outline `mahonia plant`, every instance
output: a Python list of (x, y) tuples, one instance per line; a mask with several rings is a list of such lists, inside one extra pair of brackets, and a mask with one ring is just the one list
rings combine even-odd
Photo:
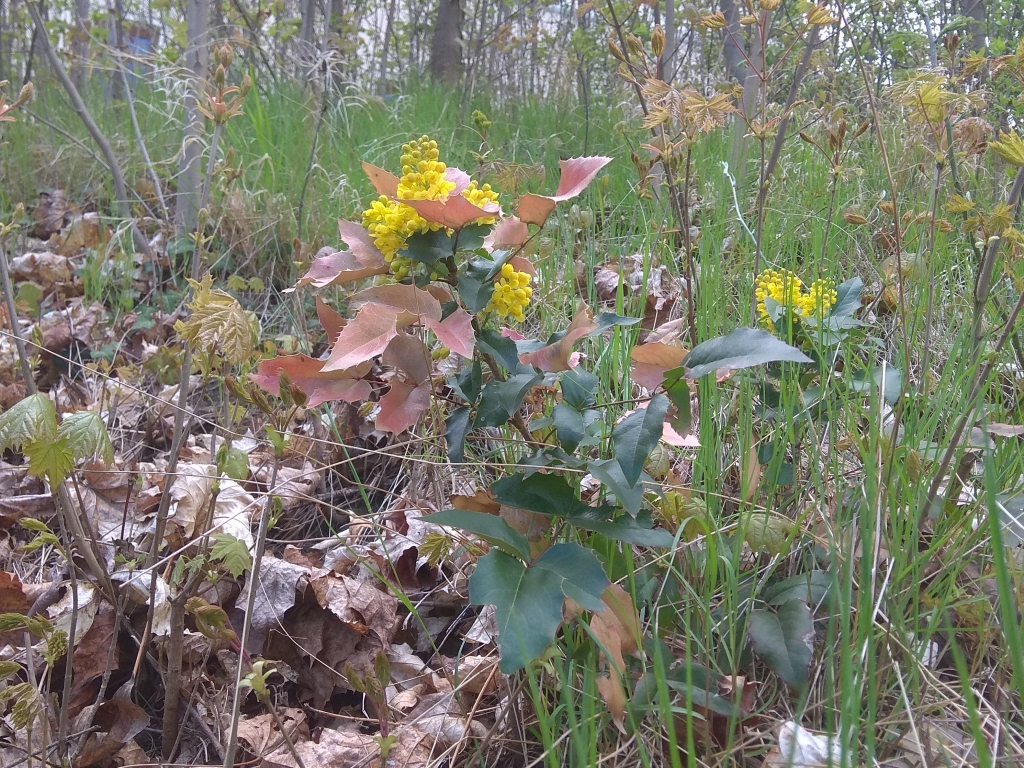
[[(580, 367), (573, 346), (585, 337), (639, 321), (607, 312), (597, 316), (582, 302), (567, 328), (546, 340), (530, 339), (505, 324), (527, 322), (537, 273), (529, 257), (530, 246), (558, 203), (577, 197), (610, 160), (607, 156), (563, 159), (558, 187), (553, 195), (519, 194), (514, 214), (503, 211), (499, 191), (442, 162), (437, 143), (424, 136), (401, 147), (401, 177), (368, 163), (362, 165), (377, 193), (358, 222), (339, 221), (339, 234), (347, 250), (322, 249), (295, 287), (320, 289), (374, 279), (374, 283), (346, 297), (354, 316), (345, 319), (318, 296), (317, 316), (332, 344), (325, 360), (295, 353), (263, 361), (249, 378), (272, 395), (291, 397), (301, 390), (308, 408), (336, 400), (364, 404), (379, 430), (396, 433), (416, 428), (432, 404), (443, 417), (450, 462), (465, 460), (467, 438), (474, 430), (512, 427), (532, 456), (523, 459), (549, 467), (545, 475), (522, 470), (497, 480), (490, 488), (500, 503), (552, 517), (546, 542), (555, 541), (563, 523), (643, 546), (671, 546), (672, 535), (654, 528), (649, 510), (642, 509), (642, 496), (651, 479), (643, 470), (645, 460), (660, 438), (669, 403), (662, 393), (614, 427), (609, 446), (601, 411), (596, 407), (597, 377)], [(605, 611), (609, 581), (595, 553), (572, 540), (546, 547), (512, 528), (499, 515), (453, 508), (428, 517), (434, 522), (472, 532), (489, 544), (469, 582), (472, 602), (496, 605), (504, 672), (515, 671), (542, 654), (562, 622), (562, 604), (568, 596), (589, 611)], [(591, 506), (580, 497), (580, 469), (593, 473), (616, 503)], [(545, 411), (526, 425), (522, 411), (526, 397), (540, 387)], [(590, 458), (610, 447), (616, 458)], [(560, 388), (559, 402), (549, 394)]]

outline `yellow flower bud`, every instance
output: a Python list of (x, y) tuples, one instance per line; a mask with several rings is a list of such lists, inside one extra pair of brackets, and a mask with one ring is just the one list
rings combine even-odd
[[(660, 57), (664, 51), (665, 43), (665, 35), (664, 31), (660, 25), (656, 25), (652, 34), (651, 43), (652, 51), (656, 57)], [(780, 2), (782, 0), (775, 0), (776, 2)]]

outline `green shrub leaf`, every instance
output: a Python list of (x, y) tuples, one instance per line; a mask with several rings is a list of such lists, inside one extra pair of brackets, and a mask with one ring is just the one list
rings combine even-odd
[(522, 472), (498, 480), (490, 487), (499, 503), (537, 513), (553, 516), (598, 518), (607, 519), (613, 510), (609, 507), (591, 507), (577, 498), (575, 490), (564, 476), (552, 474), (533, 474), (527, 477)]
[(492, 381), (484, 385), (473, 428), (482, 427), (495, 427), (504, 425), (523, 403), (527, 393), (543, 379), (543, 374), (515, 374), (505, 381)]
[(792, 687), (799, 688), (806, 684), (813, 655), (814, 630), (811, 612), (804, 600), (794, 599), (781, 605), (776, 612), (765, 609), (752, 610), (748, 619), (747, 632), (754, 652), (763, 659), (770, 669)]
[(18, 450), (27, 442), (38, 440), (43, 442), (53, 440), (57, 432), (56, 409), (48, 397), (42, 394), (35, 394), (25, 398), (0, 415), (0, 452), (10, 450)]
[(562, 604), (567, 595), (589, 610), (601, 610), (600, 596), (609, 583), (600, 563), (593, 552), (573, 543), (556, 544), (528, 567), (521, 561), (499, 550), (493, 550), (479, 561), (470, 581), (470, 599), (473, 604), (494, 604), (501, 653), (500, 670), (506, 675), (524, 667), (543, 652), (553, 639), (562, 619)]
[(514, 529), (501, 517), (481, 512), (456, 509), (451, 509), (425, 516), (420, 519), (428, 522), (461, 529), (475, 534), (489, 543), (511, 554), (516, 555), (527, 561), (530, 557), (529, 544), (525, 536)]
[(564, 450), (570, 453), (574, 452), (585, 436), (585, 425), (583, 415), (576, 409), (564, 403), (560, 403), (554, 406), (552, 415), (558, 439)]
[(720, 369), (733, 370), (747, 368), (771, 362), (784, 361), (803, 363), (812, 362), (811, 358), (796, 348), (782, 341), (766, 331), (752, 328), (739, 328), (726, 336), (713, 339), (697, 345), (682, 362), (689, 378), (699, 378)]
[(220, 562), (231, 575), (237, 578), (251, 568), (251, 561), (249, 549), (245, 543), (234, 536), (224, 533), (213, 535), (210, 555), (213, 560)]
[(89, 411), (79, 411), (64, 418), (57, 430), (58, 437), (65, 438), (72, 452), (74, 460), (92, 459), (101, 461), (105, 464), (113, 463), (114, 451), (112, 443), (103, 421), (97, 413)]
[(626, 417), (613, 428), (612, 441), (614, 455), (620, 466), (626, 482), (629, 486), (636, 485), (648, 457), (661, 437), (669, 402), (668, 398), (662, 394), (657, 394), (650, 402), (646, 408), (638, 409)]
[(461, 463), (464, 459), (465, 440), (470, 430), (470, 406), (464, 406), (454, 410), (445, 420), (446, 428), (445, 436), (448, 446), (448, 460), (453, 463)]

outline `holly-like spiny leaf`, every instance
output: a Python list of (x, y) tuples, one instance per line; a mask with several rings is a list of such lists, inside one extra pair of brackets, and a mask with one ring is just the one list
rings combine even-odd
[(375, 421), (376, 427), (380, 430), (397, 434), (413, 427), (430, 406), (431, 387), (429, 380), (415, 385), (393, 378), (389, 391), (380, 400), (380, 410)]
[(535, 473), (527, 476), (523, 473), (517, 473), (501, 479), (492, 484), (491, 489), (499, 503), (537, 513), (554, 516), (571, 517), (582, 517), (607, 519), (614, 508), (606, 506), (592, 507), (584, 503), (577, 497), (575, 489), (570, 485), (566, 477), (560, 475)]
[(541, 374), (516, 374), (503, 381), (491, 381), (483, 386), (474, 424), (474, 428), (485, 427), (495, 427), (504, 425), (519, 408), (530, 390), (544, 379)]
[(477, 535), (484, 540), (511, 554), (527, 560), (531, 557), (529, 543), (525, 536), (514, 529), (500, 516), (479, 512), (457, 509), (451, 509), (422, 517), (424, 521), (461, 529)]
[(287, 373), (293, 384), (308, 396), (307, 407), (315, 407), (325, 402), (339, 400), (354, 402), (367, 399), (371, 393), (370, 383), (357, 378), (369, 372), (373, 362), (366, 361), (350, 369), (324, 372), (324, 361), (300, 354), (277, 357), (262, 361), (249, 378), (272, 395), (279, 395), (281, 372)]
[(721, 369), (733, 370), (747, 368), (771, 362), (784, 361), (803, 363), (812, 362), (811, 358), (798, 349), (782, 341), (773, 335), (763, 330), (751, 328), (739, 328), (726, 336), (713, 339), (697, 345), (687, 356), (683, 363), (688, 378), (698, 378)]
[(567, 595), (588, 610), (602, 610), (601, 595), (609, 583), (600, 563), (592, 551), (573, 543), (555, 544), (530, 566), (525, 566), (522, 561), (496, 549), (478, 561), (476, 570), (470, 579), (470, 599), (473, 604), (494, 604), (501, 652), (500, 670), (507, 675), (524, 667), (543, 652), (553, 639), (562, 619), (562, 605)]
[(543, 226), (557, 203), (578, 196), (589, 184), (601, 169), (611, 161), (610, 157), (593, 156), (589, 157), (572, 158), (560, 161), (561, 174), (558, 187), (554, 196), (545, 196), (527, 193), (521, 196), (517, 213), (522, 222)]
[(665, 395), (660, 394), (652, 398), (646, 408), (639, 408), (627, 416), (614, 427), (612, 434), (614, 457), (621, 467), (626, 483), (631, 486), (636, 484), (648, 457), (661, 437), (669, 402)]

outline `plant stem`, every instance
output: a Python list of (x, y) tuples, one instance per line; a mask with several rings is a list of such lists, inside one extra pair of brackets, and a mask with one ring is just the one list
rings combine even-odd
[(253, 560), (248, 589), (245, 617), (240, 638), (240, 650), (237, 669), (228, 742), (225, 749), (224, 768), (232, 768), (237, 745), (237, 734), (242, 697), (242, 684), (244, 664), (243, 657), (245, 653), (251, 627), (256, 593), (259, 588), (259, 578), (261, 563), (265, 549), (270, 516), (273, 500), (273, 494), (281, 461), (275, 450), (275, 458), (267, 491), (256, 542), (256, 550)]

